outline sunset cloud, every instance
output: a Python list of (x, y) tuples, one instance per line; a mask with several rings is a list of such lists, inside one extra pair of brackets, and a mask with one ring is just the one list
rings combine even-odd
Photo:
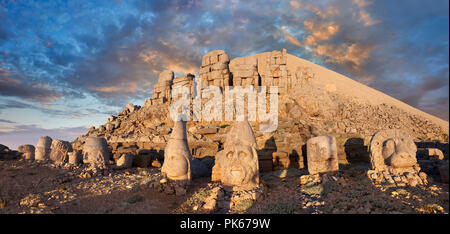
[[(366, 26), (371, 26), (379, 23), (382, 21), (373, 19), (371, 15), (365, 10), (365, 7), (372, 5), (372, 2), (371, 2), (367, 0), (353, 0), (353, 3), (358, 6), (359, 10), (359, 17), (358, 21), (363, 23), (365, 27)], [(353, 16), (356, 17), (357, 13), (355, 12)]]
[(231, 58), (286, 48), (289, 53), (313, 62), (366, 84), (413, 106), (448, 120), (448, 81), (449, 59), (448, 52), (449, 2), (445, 0), (435, 0), (432, 5), (425, 1), (415, 0), (390, 1), (386, 0), (296, 0), (276, 2), (263, 0), (235, 1), (222, 0), (214, 1), (119, 1), (81, 1), (62, 1), (57, 4), (38, 1), (10, 1), (0, 6), (0, 108), (0, 119), (13, 121), (18, 123), (0, 122), (11, 127), (18, 125), (30, 125), (31, 121), (25, 123), (14, 118), (33, 113), (29, 118), (36, 122), (38, 128), (54, 129), (67, 127), (67, 119), (80, 121), (72, 126), (80, 126), (85, 122), (103, 122), (114, 110), (119, 110), (129, 102), (143, 102), (152, 95), (152, 90), (160, 72), (167, 69), (172, 70), (178, 75), (198, 72), (203, 54), (218, 49), (227, 51)]
[(301, 46), (301, 45), (300, 41), (296, 38), (290, 35), (286, 35), (285, 38), (286, 40), (290, 42), (290, 43), (295, 45), (297, 46)]
[(339, 25), (338, 25), (334, 22), (328, 22), (320, 23), (313, 20), (308, 20), (303, 22), (303, 23), (305, 27), (311, 34), (312, 35), (307, 36), (305, 40), (305, 44), (309, 46), (314, 46), (318, 44), (316, 43), (323, 41), (328, 40), (339, 32)]

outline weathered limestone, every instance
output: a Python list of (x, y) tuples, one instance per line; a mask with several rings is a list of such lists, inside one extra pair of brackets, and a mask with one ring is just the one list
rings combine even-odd
[[(175, 89), (178, 87), (183, 86), (187, 88), (188, 88), (190, 94), (190, 98), (192, 101), (194, 90), (194, 77), (196, 77), (192, 74), (188, 73), (188, 74), (181, 76), (177, 76), (177, 77), (173, 79), (173, 83), (171, 87), (171, 89)], [(178, 97), (174, 97), (171, 101), (175, 101), (178, 100)]]
[(32, 145), (27, 144), (25, 145), (20, 145), (18, 148), (18, 152), (22, 153), (24, 157), (24, 159), (29, 160), (34, 160), (35, 156), (35, 147)]
[(166, 70), (162, 72), (161, 72), (159, 76), (158, 83), (154, 85), (153, 93), (152, 102), (157, 103), (164, 103), (170, 100), (170, 95), (172, 82), (174, 77), (174, 75), (173, 71)]
[(337, 149), (336, 145), (336, 141), (335, 137), (331, 136), (319, 136), (311, 138), (307, 142), (307, 154), (308, 170), (310, 174), (329, 173), (333, 173), (337, 172), (339, 168), (338, 163)]
[(52, 142), (52, 146), (50, 154), (50, 160), (54, 161), (55, 162), (67, 162), (68, 160), (68, 152), (70, 152), (72, 151), (72, 147), (70, 143), (71, 142), (60, 140), (53, 140)]
[(417, 162), (416, 155), (417, 148), (411, 136), (405, 131), (397, 129), (390, 129), (388, 130), (382, 130), (375, 133), (370, 142), (369, 148), (370, 152), (370, 158), (373, 170), (368, 171), (368, 176), (377, 183), (386, 182), (400, 186), (410, 185), (411, 186), (415, 186), (419, 184), (427, 183), (425, 172), (420, 172), (420, 167)]
[(239, 58), (232, 59), (229, 65), (230, 72), (232, 73), (233, 81), (233, 86), (246, 86), (253, 85), (257, 89), (261, 84), (261, 78), (258, 72), (257, 59), (254, 57), (243, 57)]
[(217, 152), (216, 159), (212, 172), (212, 181), (221, 181), (224, 185), (226, 189), (235, 191), (248, 190), (259, 187), (259, 172), (258, 157), (256, 149), (257, 145), (253, 130), (247, 120), (243, 121), (236, 121), (232, 126), (225, 140), (224, 150)]
[(377, 171), (390, 170), (400, 173), (408, 171), (412, 172), (417, 171), (412, 167), (419, 167), (417, 163), (416, 154), (417, 148), (411, 136), (403, 130), (393, 129), (388, 130), (377, 131), (372, 138), (369, 145), (372, 168)]
[(40, 138), (36, 146), (35, 153), (35, 160), (39, 161), (48, 160), (50, 155), (52, 140), (49, 136), (44, 136)]
[[(295, 71), (295, 75), (289, 83), (289, 88), (296, 88), (294, 87), (300, 88), (298, 87), (304, 88), (308, 85), (310, 85), (312, 80), (314, 79), (315, 75), (311, 69), (312, 68), (306, 67), (297, 67)], [(327, 85), (325, 88), (327, 91), (332, 92), (336, 90), (336, 87), (333, 85)]]
[(259, 67), (260, 74), (262, 79), (262, 86), (278, 86), (279, 93), (286, 93), (288, 89), (288, 83), (289, 83), (288, 79), (287, 60), (287, 52), (285, 48), (281, 51), (272, 51), (265, 62), (265, 67)]
[(127, 154), (122, 154), (122, 156), (117, 160), (116, 165), (119, 168), (128, 168), (132, 167), (133, 161), (133, 159), (134, 155), (130, 153), (125, 153)]
[(214, 85), (217, 86), (222, 87), (230, 85), (229, 81), (230, 77), (229, 67), (228, 66), (230, 61), (229, 57), (224, 50), (213, 50), (204, 55), (203, 60), (202, 58), (202, 63), (199, 74), (199, 78), (201, 79), (202, 85), (201, 87), (202, 89), (208, 86)]
[(88, 163), (96, 165), (104, 165), (108, 162), (110, 158), (110, 154), (108, 148), (108, 146), (105, 138), (101, 137), (93, 136), (89, 136), (86, 140), (86, 141), (83, 147), (83, 161), (84, 163)]
[(72, 165), (76, 165), (81, 164), (83, 160), (82, 157), (82, 152), (78, 150), (75, 150), (71, 152), (68, 152), (68, 163)]
[(165, 148), (164, 155), (164, 162), (161, 171), (168, 179), (178, 181), (191, 181), (191, 163), (192, 159), (187, 142), (186, 130), (186, 126), (184, 121), (177, 121), (174, 127), (169, 140)]

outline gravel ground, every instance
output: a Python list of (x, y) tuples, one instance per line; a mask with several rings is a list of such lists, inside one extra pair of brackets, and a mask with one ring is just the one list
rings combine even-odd
[(334, 177), (327, 177), (319, 183), (299, 184), (299, 177), (308, 173), (304, 170), (292, 169), (261, 174), (263, 196), (235, 209), (224, 208), (225, 199), (214, 210), (205, 210), (203, 206), (210, 190), (219, 185), (209, 182), (209, 178), (201, 178), (193, 180), (186, 194), (181, 196), (159, 192), (152, 188), (151, 184), (160, 180), (160, 168), (136, 168), (117, 170), (90, 170), (85, 166), (78, 167), (60, 166), (48, 163), (27, 162), (23, 161), (0, 161), (0, 213), (18, 214), (29, 213), (258, 213), (282, 213), (305, 214), (341, 213), (376, 214), (423, 213), (443, 213), (448, 214), (449, 206), (448, 184), (433, 182), (415, 187), (394, 187), (386, 185), (374, 185), (366, 176), (368, 165), (355, 165), (341, 167), (339, 174)]

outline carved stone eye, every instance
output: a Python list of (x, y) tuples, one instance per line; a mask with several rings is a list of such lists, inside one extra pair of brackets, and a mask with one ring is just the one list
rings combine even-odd
[(241, 159), (247, 160), (249, 155), (245, 152), (244, 151), (240, 151), (238, 155), (241, 160), (243, 160)]
[(233, 151), (229, 151), (226, 155), (226, 156), (228, 159), (232, 159), (233, 157), (234, 152)]

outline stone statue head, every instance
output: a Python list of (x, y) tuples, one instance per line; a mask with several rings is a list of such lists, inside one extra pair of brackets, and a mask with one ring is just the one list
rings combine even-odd
[(402, 130), (394, 129), (384, 130), (376, 132), (372, 138), (370, 142), (370, 157), (372, 166), (374, 170), (382, 171), (389, 168), (394, 169), (402, 170), (410, 168), (417, 165), (417, 161), (416, 156), (417, 148), (414, 142), (412, 137), (406, 132)]
[(166, 175), (169, 179), (174, 180), (182, 180), (191, 181), (191, 163), (192, 157), (189, 150), (187, 142), (186, 130), (185, 121), (177, 121), (174, 127), (170, 138), (165, 148), (164, 155), (164, 161), (161, 172)]
[(90, 136), (86, 138), (85, 144), (84, 144), (82, 153), (83, 155), (83, 162), (92, 164), (103, 165), (103, 166), (109, 161), (110, 157), (110, 156), (106, 139), (102, 137), (94, 136)]
[(416, 154), (417, 148), (414, 142), (410, 138), (400, 137), (396, 137), (387, 139), (383, 142), (382, 153), (386, 165), (396, 168), (412, 167), (417, 163)]
[(52, 143), (52, 148), (50, 154), (50, 160), (54, 161), (55, 162), (67, 162), (68, 160), (68, 152), (70, 152), (72, 151), (72, 147), (70, 143), (71, 142), (60, 140), (53, 140)]
[(35, 156), (35, 147), (33, 145), (29, 145), (28, 144), (24, 145), (20, 145), (18, 148), (18, 152), (22, 153), (25, 159), (30, 160), (34, 160)]
[(42, 136), (44, 137), (40, 137), (35, 149), (35, 160), (45, 160), (49, 159), (50, 152), (51, 148), (52, 140), (53, 139), (48, 136)]
[(216, 156), (215, 165), (213, 169), (213, 178), (221, 181), (226, 186), (231, 187), (234, 191), (241, 190), (248, 190), (259, 186), (259, 174), (258, 157), (256, 149), (256, 141), (251, 127), (248, 121), (236, 121), (231, 128), (227, 136), (224, 146), (224, 150), (220, 151)]

